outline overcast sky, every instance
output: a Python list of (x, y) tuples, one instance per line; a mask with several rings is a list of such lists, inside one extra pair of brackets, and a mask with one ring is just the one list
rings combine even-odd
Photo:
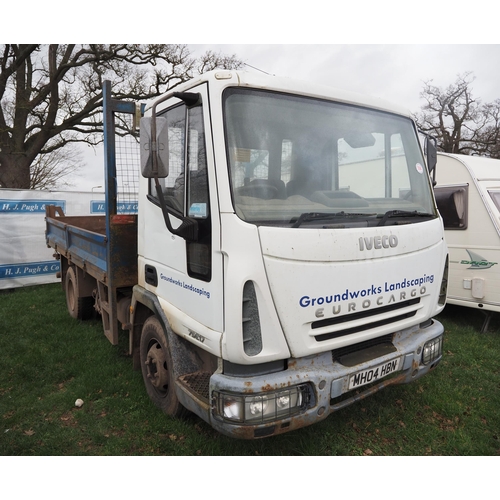
[[(209, 50), (235, 55), (248, 65), (247, 71), (263, 71), (271, 74), (320, 83), (387, 99), (414, 112), (419, 111), (424, 102), (420, 97), (424, 82), (432, 80), (433, 84), (443, 88), (455, 82), (457, 75), (472, 72), (476, 78), (472, 85), (473, 95), (487, 103), (500, 98), (500, 44), (449, 45), (389, 44), (210, 44), (190, 44), (190, 48), (195, 56)], [(89, 150), (86, 159), (89, 165), (76, 181), (79, 189), (86, 190), (103, 183), (101, 152), (94, 155)]]
[(422, 103), (419, 96), (424, 81), (433, 80), (435, 85), (445, 87), (454, 82), (457, 75), (471, 70), (476, 77), (473, 87), (475, 96), (489, 102), (500, 97), (500, 45), (400, 45), (358, 44), (321, 45), (313, 44), (227, 45), (190, 45), (197, 54), (209, 49), (230, 54), (234, 54), (246, 63), (268, 73), (315, 82), (385, 98), (403, 106), (414, 112), (418, 111)]

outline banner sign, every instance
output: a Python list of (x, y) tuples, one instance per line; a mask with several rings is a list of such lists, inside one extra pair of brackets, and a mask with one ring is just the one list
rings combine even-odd
[[(137, 214), (138, 205), (138, 201), (131, 201), (127, 202), (118, 202), (116, 209), (118, 214), (124, 214), (122, 213), (133, 214)], [(90, 214), (99, 214), (104, 215), (106, 206), (104, 200), (98, 201), (93, 199), (90, 203)]]
[[(45, 206), (49, 204), (61, 207), (65, 215), (91, 215), (91, 203), (97, 194), (89, 192), (56, 192), (48, 191), (0, 189), (0, 289), (6, 289), (60, 281), (56, 274), (60, 268), (60, 262), (53, 258), (54, 250), (47, 247), (45, 239)], [(94, 202), (104, 205), (104, 201)]]
[(22, 278), (45, 275), (48, 275), (56, 273), (60, 270), (60, 262), (55, 260), (51, 261), (18, 264), (4, 265), (0, 265), (0, 280), (5, 279)]
[(23, 200), (15, 199), (11, 200), (5, 199), (0, 199), (0, 214), (5, 214), (10, 213), (14, 214), (25, 213), (41, 213), (45, 214), (45, 206), (48, 204), (59, 206), (65, 211), (66, 204), (64, 200)]

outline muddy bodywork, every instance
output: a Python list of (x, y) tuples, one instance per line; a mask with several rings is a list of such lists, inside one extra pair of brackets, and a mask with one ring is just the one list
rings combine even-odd
[[(222, 433), (236, 438), (251, 439), (279, 434), (310, 425), (326, 418), (332, 413), (363, 399), (388, 386), (413, 382), (433, 369), (441, 361), (440, 357), (427, 366), (421, 362), (423, 346), (428, 341), (443, 335), (443, 326), (435, 320), (427, 328), (414, 327), (394, 334), (392, 343), (395, 348), (392, 352), (363, 362), (353, 366), (346, 366), (334, 359), (330, 351), (316, 355), (299, 359), (289, 360), (287, 370), (254, 378), (250, 384), (246, 378), (230, 377), (223, 374), (214, 374), (210, 381), (211, 394), (220, 389), (226, 392), (260, 394), (300, 384), (307, 384), (309, 393), (302, 412), (294, 416), (277, 421), (254, 425), (243, 425), (233, 424), (220, 418), (214, 411), (215, 405), (212, 397), (212, 410), (209, 416), (211, 425)], [(353, 390), (349, 390), (349, 379), (355, 374), (373, 367), (381, 366), (397, 358), (401, 360), (398, 371), (379, 381)]]
[[(174, 363), (177, 396), (184, 406), (204, 420), (221, 433), (238, 439), (253, 439), (276, 435), (313, 424), (328, 417), (332, 413), (363, 399), (391, 385), (410, 383), (425, 375), (439, 364), (441, 355), (425, 366), (422, 362), (424, 345), (434, 339), (442, 339), (444, 331), (443, 326), (435, 320), (396, 332), (383, 342), (365, 347), (346, 354), (329, 351), (297, 359), (282, 360), (281, 367), (276, 362), (253, 367), (229, 366), (220, 359), (211, 363), (202, 359), (202, 351), (195, 352), (192, 344), (188, 343), (172, 330), (156, 296), (136, 285), (132, 305), (132, 315), (133, 335), (137, 342), (140, 332), (139, 307), (141, 303), (159, 318), (167, 335)], [(232, 422), (221, 417), (219, 394), (242, 396), (271, 396), (281, 390), (293, 389), (298, 386), (302, 388), (302, 402), (300, 410), (289, 417), (254, 423)], [(399, 359), (398, 369), (374, 382), (352, 390), (348, 387), (352, 377), (369, 369), (391, 363)]]
[[(64, 216), (61, 210), (49, 205), (46, 210), (46, 241), (48, 246), (54, 248), (62, 262), (62, 282), (64, 286), (66, 272), (69, 266), (74, 266), (77, 271), (80, 297), (93, 296), (96, 300), (95, 308), (102, 315), (105, 334), (113, 345), (118, 343), (118, 328), (117, 321), (120, 317), (119, 310), (127, 311), (127, 307), (119, 307), (120, 300), (126, 300), (131, 294), (131, 287), (137, 283), (137, 215), (111, 215), (107, 223), (106, 217), (96, 216)], [(125, 316), (121, 323), (127, 323)]]

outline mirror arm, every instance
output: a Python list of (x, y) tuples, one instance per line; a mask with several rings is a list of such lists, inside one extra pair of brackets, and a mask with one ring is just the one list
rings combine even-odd
[(186, 241), (191, 242), (197, 241), (198, 237), (198, 225), (197, 221), (187, 217), (181, 217), (182, 223), (177, 229), (174, 229), (169, 218), (169, 211), (166, 205), (162, 189), (157, 176), (154, 177), (157, 195), (167, 229), (172, 233), (185, 239)]

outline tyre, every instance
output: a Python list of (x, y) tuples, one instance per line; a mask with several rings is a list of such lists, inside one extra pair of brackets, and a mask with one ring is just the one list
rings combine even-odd
[(93, 297), (81, 297), (79, 291), (74, 267), (69, 267), (66, 274), (65, 285), (66, 302), (69, 314), (76, 319), (83, 320), (90, 319), (93, 315), (93, 305), (94, 301)]
[(143, 325), (140, 342), (140, 357), (142, 374), (148, 395), (155, 405), (168, 415), (174, 417), (179, 418), (189, 413), (180, 403), (175, 393), (175, 383), (171, 356), (165, 332), (157, 317), (151, 315)]

